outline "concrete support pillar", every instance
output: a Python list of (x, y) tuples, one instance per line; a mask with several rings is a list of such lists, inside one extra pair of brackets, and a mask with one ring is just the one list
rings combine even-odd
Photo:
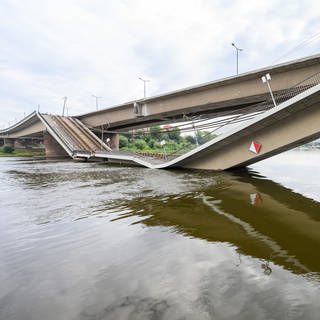
[(16, 139), (14, 143), (14, 148), (17, 149), (24, 149), (25, 147), (25, 146), (23, 142), (23, 140)]
[(4, 138), (4, 145), (9, 145), (13, 147), (14, 147), (15, 142), (15, 138)]
[(31, 138), (27, 138), (25, 139), (24, 140), (24, 141), (23, 145), (27, 148), (30, 147), (28, 148), (32, 147), (33, 143), (33, 140)]
[(44, 145), (44, 139), (42, 138), (32, 138), (34, 139), (30, 139), (30, 142), (28, 138), (27, 143), (29, 145)]
[(56, 158), (60, 158), (62, 157), (64, 158), (69, 156), (67, 153), (56, 141), (46, 130), (44, 133), (44, 145), (45, 147), (46, 157)]
[(104, 136), (106, 136), (106, 140), (105, 140), (107, 145), (114, 151), (118, 151), (119, 149), (119, 134), (115, 133), (108, 133)]

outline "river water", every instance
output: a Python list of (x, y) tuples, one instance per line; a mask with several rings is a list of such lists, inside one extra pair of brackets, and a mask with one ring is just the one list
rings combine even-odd
[(293, 151), (259, 163), (241, 172), (212, 172), (177, 170), (167, 171), (92, 163), (0, 158), (0, 320), (32, 320), (165, 319), (320, 319), (320, 151)]

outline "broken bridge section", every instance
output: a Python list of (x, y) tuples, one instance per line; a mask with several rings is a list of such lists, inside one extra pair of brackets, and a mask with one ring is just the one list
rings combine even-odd
[(58, 116), (38, 113), (38, 116), (45, 126), (48, 134), (51, 136), (47, 138), (46, 151), (48, 156), (60, 156), (67, 155), (73, 158), (83, 158), (87, 159), (93, 157), (97, 151), (112, 151), (110, 147), (108, 146), (85, 126), (80, 120), (72, 117)]

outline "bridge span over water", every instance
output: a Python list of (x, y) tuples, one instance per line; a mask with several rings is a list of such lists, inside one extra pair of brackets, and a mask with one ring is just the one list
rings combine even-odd
[[(0, 137), (7, 143), (13, 143), (14, 139), (38, 137), (44, 137), (47, 156), (65, 155), (75, 158), (101, 158), (112, 162), (133, 164), (153, 168), (183, 167), (188, 168), (223, 170), (248, 165), (316, 139), (320, 137), (320, 55), (316, 55), (205, 84), (149, 98), (131, 102), (74, 117), (65, 117), (34, 112), (13, 126), (0, 131)], [(155, 158), (141, 154), (125, 153), (118, 150), (118, 133), (138, 128), (144, 128), (154, 124), (174, 123), (175, 125), (195, 118), (202, 123), (209, 123), (220, 130), (217, 137), (191, 150), (181, 150), (173, 154), (167, 154), (160, 158)], [(260, 80), (268, 72), (272, 77), (271, 84), (274, 97), (273, 102), (267, 85)]]

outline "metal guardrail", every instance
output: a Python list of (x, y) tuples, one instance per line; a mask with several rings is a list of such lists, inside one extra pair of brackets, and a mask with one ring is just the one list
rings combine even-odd
[(276, 103), (280, 104), (290, 99), (307, 90), (315, 86), (316, 85), (320, 84), (320, 73), (315, 73), (315, 74), (307, 78), (293, 86), (286, 90), (282, 93), (279, 93), (274, 95)]

